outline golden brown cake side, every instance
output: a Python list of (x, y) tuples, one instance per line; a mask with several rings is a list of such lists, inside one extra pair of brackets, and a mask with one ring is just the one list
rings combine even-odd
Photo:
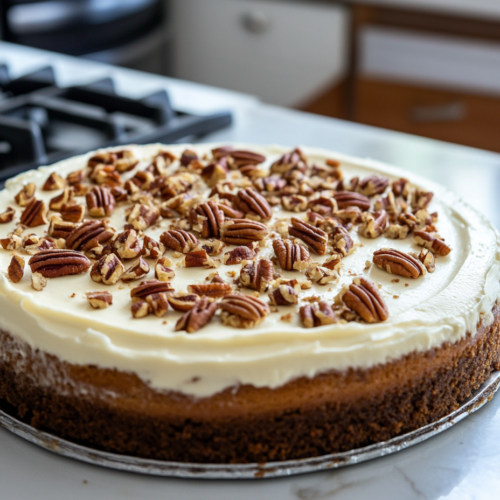
[(408, 355), (400, 359), (368, 369), (351, 369), (344, 373), (330, 372), (311, 378), (299, 378), (276, 389), (256, 388), (248, 385), (229, 389), (210, 397), (198, 399), (170, 392), (161, 393), (149, 387), (134, 374), (91, 366), (72, 365), (18, 342), (6, 332), (0, 332), (0, 397), (17, 408), (18, 415), (36, 427), (93, 447), (113, 452), (144, 457), (185, 462), (216, 463), (260, 462), (304, 458), (352, 449), (389, 439), (435, 421), (452, 411), (477, 388), (494, 369), (500, 369), (500, 305), (493, 308), (495, 320), (490, 326), (479, 325), (476, 335), (468, 335), (458, 343)]

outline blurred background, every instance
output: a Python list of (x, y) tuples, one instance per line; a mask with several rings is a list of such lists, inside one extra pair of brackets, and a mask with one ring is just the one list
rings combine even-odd
[(253, 94), (265, 102), (494, 151), (500, 151), (500, 0), (372, 0), (359, 1), (263, 0), (2, 0), (0, 34), (3, 40)]

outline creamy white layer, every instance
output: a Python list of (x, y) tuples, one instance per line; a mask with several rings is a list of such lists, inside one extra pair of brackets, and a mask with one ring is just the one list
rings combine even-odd
[[(438, 258), (435, 272), (415, 280), (394, 277), (373, 266), (365, 271), (365, 263), (378, 248), (393, 247), (407, 252), (421, 249), (409, 239), (398, 240), (358, 238), (355, 230), (350, 233), (359, 244), (354, 253), (344, 260), (339, 282), (325, 287), (316, 286), (302, 295), (320, 295), (331, 301), (343, 285), (351, 283), (354, 275), (361, 275), (379, 284), (391, 314), (387, 321), (372, 325), (355, 323), (339, 324), (310, 329), (301, 328), (297, 315), (291, 323), (280, 319), (284, 314), (298, 311), (296, 307), (281, 307), (256, 329), (238, 330), (223, 326), (217, 317), (205, 328), (194, 334), (174, 331), (174, 325), (180, 314), (170, 310), (165, 318), (132, 319), (130, 312), (130, 289), (138, 284), (106, 286), (93, 282), (88, 274), (52, 279), (41, 293), (31, 289), (29, 266), (21, 283), (13, 284), (6, 272), (12, 253), (0, 249), (0, 327), (33, 346), (71, 363), (96, 365), (133, 372), (156, 389), (180, 391), (198, 397), (209, 396), (226, 388), (240, 384), (275, 388), (299, 376), (312, 377), (324, 371), (368, 367), (394, 359), (414, 351), (423, 351), (463, 338), (467, 332), (475, 333), (478, 321), (492, 322), (491, 308), (500, 295), (500, 267), (499, 234), (489, 221), (461, 200), (438, 185), (386, 165), (322, 150), (303, 147), (312, 162), (322, 163), (327, 158), (340, 159), (345, 178), (379, 173), (393, 179), (404, 176), (417, 185), (436, 193), (429, 210), (439, 212), (438, 230), (452, 248), (450, 256)], [(0, 237), (13, 230), (20, 213), (13, 197), (26, 182), (35, 182), (40, 188), (50, 172), (56, 171), (64, 175), (85, 166), (89, 154), (23, 174), (9, 181), (5, 190), (0, 193), (0, 212), (9, 205), (17, 208), (16, 218), (12, 223), (0, 226)], [(176, 276), (173, 282), (176, 290), (185, 290), (189, 283), (203, 282), (211, 271), (198, 268), (185, 269), (174, 265)], [(137, 169), (143, 169), (160, 148), (178, 155), (188, 146), (130, 146), (141, 162)], [(92, 310), (84, 294), (92, 290), (110, 290), (113, 294), (113, 306), (104, 310)], [(290, 148), (274, 146), (235, 145), (265, 154), (269, 165)], [(114, 226), (120, 231), (125, 221), (124, 208), (119, 207), (111, 219)], [(156, 239), (168, 227), (169, 221), (164, 220), (146, 232)], [(239, 266), (220, 266), (218, 273), (232, 282), (226, 273), (240, 270)], [(213, 145), (188, 145), (201, 155), (209, 152)], [(59, 192), (46, 193), (38, 189), (36, 197), (48, 200)], [(43, 234), (47, 226), (25, 231)], [(270, 244), (260, 255), (273, 255)], [(298, 277), (298, 272), (284, 272), (287, 277)], [(325, 260), (312, 255), (315, 260)]]

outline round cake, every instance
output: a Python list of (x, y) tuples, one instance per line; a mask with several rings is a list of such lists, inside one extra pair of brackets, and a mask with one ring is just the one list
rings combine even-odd
[(4, 406), (35, 427), (90, 447), (122, 454), (171, 461), (205, 463), (257, 463), (312, 457), (361, 447), (398, 436), (438, 420), (458, 407), (500, 364), (500, 257), (498, 232), (485, 217), (441, 187), (396, 168), (319, 149), (238, 144), (154, 145), (99, 150), (16, 176), (0, 194), (0, 397)]

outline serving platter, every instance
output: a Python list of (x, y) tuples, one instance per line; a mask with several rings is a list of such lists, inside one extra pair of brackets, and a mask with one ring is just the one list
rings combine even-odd
[(244, 479), (281, 477), (333, 469), (359, 463), (400, 451), (426, 440), (456, 424), (491, 400), (500, 386), (500, 371), (494, 371), (476, 392), (456, 410), (438, 421), (387, 441), (348, 451), (311, 458), (276, 462), (240, 464), (203, 464), (160, 461), (110, 453), (89, 448), (60, 438), (54, 435), (38, 430), (19, 420), (5, 411), (0, 410), (0, 425), (14, 434), (49, 451), (65, 457), (108, 468), (136, 473), (168, 477), (211, 479)]

